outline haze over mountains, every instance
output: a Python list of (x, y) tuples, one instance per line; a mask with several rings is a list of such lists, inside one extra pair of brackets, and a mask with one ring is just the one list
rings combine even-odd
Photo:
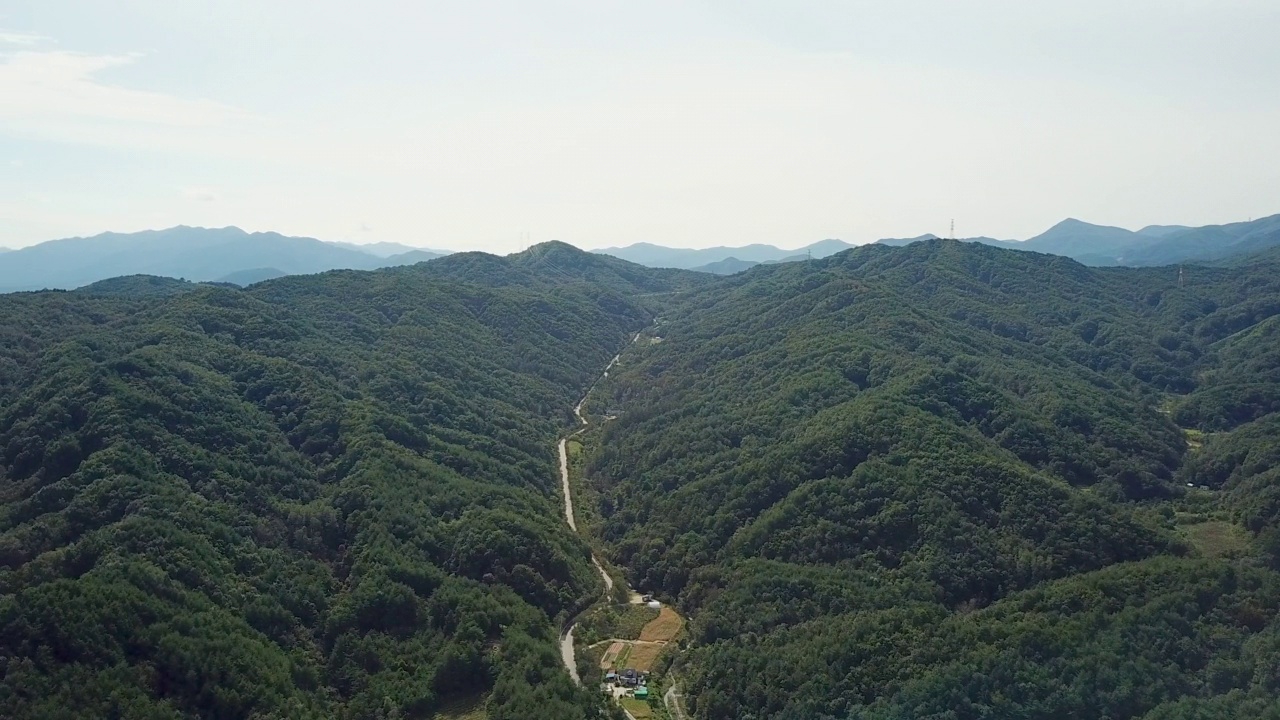
[(346, 243), (330, 243), (311, 238), (285, 236), (274, 232), (250, 233), (235, 227), (214, 229), (180, 226), (167, 229), (126, 234), (104, 233), (91, 237), (56, 240), (8, 252), (0, 266), (0, 292), (47, 289), (71, 289), (112, 277), (143, 274), (180, 278), (195, 281), (213, 281), (243, 284), (285, 275), (308, 274), (337, 269), (370, 269), (423, 262), (446, 254), (389, 243), (362, 246)]
[[(1032, 251), (1065, 256), (1092, 266), (1155, 266), (1174, 263), (1211, 261), (1260, 251), (1280, 244), (1280, 214), (1252, 221), (1195, 228), (1176, 225), (1151, 225), (1135, 231), (1117, 227), (1097, 225), (1071, 218), (1062, 221), (1037, 236), (1024, 240), (1002, 240), (983, 236), (959, 239), (1014, 250)], [(856, 245), (839, 240), (829, 239), (796, 249), (784, 249), (768, 245), (756, 244), (743, 247), (719, 247), (695, 250), (639, 243), (624, 247), (606, 248), (594, 251), (649, 266), (692, 269), (719, 274), (733, 274), (758, 264), (829, 256)], [(910, 238), (889, 238), (878, 240), (879, 245), (902, 246), (939, 237), (932, 233)]]
[[(0, 248), (0, 292), (77, 288), (109, 278), (142, 275), (178, 278), (196, 282), (219, 282), (247, 285), (279, 277), (340, 269), (369, 270), (434, 260), (450, 253), (389, 242), (363, 245), (281, 235), (273, 232), (249, 233), (235, 227), (217, 228), (180, 227), (126, 234), (110, 233), (51, 241), (19, 249)], [(1280, 246), (1280, 214), (1256, 220), (1195, 228), (1175, 225), (1151, 225), (1136, 231), (1068, 219), (1027, 240), (1004, 240), (987, 237), (960, 238), (965, 242), (1065, 256), (1092, 266), (1150, 266), (1194, 262), (1218, 262)], [(650, 267), (685, 269), (721, 275), (736, 274), (758, 265), (824, 258), (856, 246), (840, 239), (827, 239), (792, 250), (758, 243), (741, 247), (679, 248), (643, 243), (592, 251)], [(902, 246), (938, 237), (928, 233), (914, 238), (882, 238), (877, 245)]]

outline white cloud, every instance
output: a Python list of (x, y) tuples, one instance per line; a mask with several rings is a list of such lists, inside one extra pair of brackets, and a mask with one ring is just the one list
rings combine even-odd
[(51, 38), (42, 35), (12, 31), (0, 29), (0, 44), (4, 44), (28, 46), (36, 45), (51, 42)]
[(49, 129), (46, 122), (56, 123), (74, 120), (117, 121), (128, 123), (182, 127), (205, 126), (243, 117), (245, 113), (222, 104), (206, 100), (183, 98), (107, 84), (94, 77), (103, 70), (137, 62), (139, 55), (94, 55), (63, 51), (21, 51), (0, 56), (0, 119), (33, 130)]

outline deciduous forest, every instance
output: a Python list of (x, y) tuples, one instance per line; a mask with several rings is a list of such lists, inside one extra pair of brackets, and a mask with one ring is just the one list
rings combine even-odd
[(560, 620), (600, 591), (587, 547), (559, 521), (553, 443), (580, 392), (651, 313), (625, 295), (670, 290), (700, 277), (602, 259), (586, 268), (556, 263), (567, 247), (546, 246), (509, 259), (463, 254), (445, 262), (373, 273), (352, 271), (284, 278), (246, 290), (135, 278), (99, 283), (83, 291), (0, 295), (0, 716), (39, 718), (424, 717), (450, 698), (486, 692), (489, 718), (602, 717), (603, 701), (571, 684), (554, 646)]
[[(144, 277), (110, 279), (80, 290), (0, 295), (0, 716), (19, 718), (431, 718), (444, 705), (481, 696), (487, 718), (616, 718), (592, 680), (576, 687), (555, 647), (560, 627), (602, 595), (592, 545), (635, 587), (676, 605), (689, 621), (662, 682), (680, 684), (686, 710), (699, 720), (1071, 718), (1167, 720), (1280, 715), (1280, 256), (1183, 268), (1090, 268), (1061, 257), (932, 239), (904, 247), (865, 246), (819, 260), (762, 266), (728, 277), (647, 268), (550, 242), (506, 258), (467, 252), (408, 267), (284, 277), (241, 288)], [(555, 442), (575, 425), (573, 406), (617, 352), (621, 360), (588, 397), (587, 413), (615, 417), (580, 437), (587, 537), (574, 535), (562, 520)]]
[(624, 409), (594, 445), (586, 472), (598, 489), (604, 544), (637, 585), (661, 590), (694, 619), (690, 642), (677, 667), (698, 718), (1148, 718), (1259, 717), (1278, 713), (1277, 459), (1279, 265), (1268, 259), (1231, 268), (1140, 269), (1087, 268), (1064, 258), (934, 240), (898, 249), (866, 247), (812, 262), (762, 267), (680, 296), (610, 379), (600, 403)]

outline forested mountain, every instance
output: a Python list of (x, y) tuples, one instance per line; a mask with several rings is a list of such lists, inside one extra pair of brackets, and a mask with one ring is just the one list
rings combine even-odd
[(7, 718), (427, 717), (448, 699), (486, 692), (489, 718), (587, 718), (605, 712), (597, 694), (573, 686), (554, 645), (559, 621), (601, 591), (586, 545), (559, 520), (553, 444), (577, 397), (632, 332), (650, 323), (650, 313), (628, 297), (637, 289), (668, 293), (695, 275), (649, 270), (554, 245), (505, 259), (473, 256), (380, 272), (341, 271), (262, 282), (247, 290), (210, 286), (142, 278), (99, 284), (96, 292), (18, 293), (0, 298), (0, 715)]
[(609, 711), (592, 686), (574, 686), (555, 647), (558, 627), (602, 592), (587, 545), (561, 521), (554, 449), (577, 399), (621, 348), (621, 360), (590, 396), (587, 411), (619, 416), (581, 436), (593, 542), (634, 585), (676, 603), (691, 620), (672, 669), (695, 718), (1144, 718), (1270, 717), (1280, 713), (1280, 476), (1280, 258), (1272, 251), (1228, 267), (1090, 268), (1063, 257), (936, 239), (901, 246), (871, 245), (811, 261), (764, 265), (730, 277), (649, 268), (552, 242), (504, 258), (467, 252), (412, 266), (283, 277), (242, 288), (137, 275), (101, 281), (78, 290), (0, 296), (0, 716), (20, 718), (137, 717), (431, 717), (444, 702), (483, 695), (488, 718), (603, 718)]
[(105, 296), (117, 296), (135, 298), (176, 295), (198, 289), (199, 284), (173, 278), (148, 275), (132, 275), (106, 279), (79, 288), (75, 291), (81, 294)]
[(367, 269), (411, 264), (440, 257), (440, 253), (406, 248), (405, 252), (388, 255), (378, 254), (388, 249), (385, 245), (366, 252), (360, 245), (326, 243), (312, 238), (287, 237), (276, 233), (249, 233), (234, 227), (215, 229), (181, 227), (127, 234), (105, 233), (89, 238), (73, 238), (51, 241), (6, 253), (0, 265), (0, 293), (51, 288), (70, 289), (117, 276), (144, 274), (198, 281), (216, 281), (233, 274), (268, 267), (282, 274), (310, 274), (338, 268)]
[[(933, 239), (900, 248), (870, 246), (812, 262), (758, 268), (677, 297), (652, 331), (662, 341), (638, 344), (601, 389), (599, 404), (621, 414), (594, 442), (587, 473), (598, 492), (602, 539), (636, 585), (664, 592), (693, 617), (690, 647), (676, 665), (697, 718), (1151, 718), (1260, 717), (1278, 713), (1275, 657), (1280, 656), (1279, 506), (1274, 463), (1280, 456), (1277, 317), (1280, 313), (1280, 264), (1264, 261), (1234, 269), (1197, 268), (1180, 283), (1177, 268), (1088, 268), (1064, 258)], [(1242, 551), (1213, 546), (1196, 521), (1215, 531), (1243, 527)]]
[(1208, 261), (1255, 253), (1280, 246), (1280, 214), (1246, 222), (1183, 230), (1163, 235), (1159, 241), (1132, 251), (1126, 258), (1126, 264), (1139, 266)]

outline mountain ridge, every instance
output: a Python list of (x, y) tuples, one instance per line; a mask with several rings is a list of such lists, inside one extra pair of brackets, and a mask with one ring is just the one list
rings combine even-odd
[[(1067, 218), (1027, 240), (1004, 240), (983, 236), (964, 238), (958, 240), (1015, 250), (1039, 252), (1069, 257), (1092, 266), (1150, 266), (1183, 262), (1206, 262), (1259, 251), (1280, 243), (1280, 238), (1268, 224), (1271, 218), (1197, 228), (1178, 225), (1149, 225), (1136, 232), (1113, 226), (1098, 225), (1074, 218)], [(861, 245), (830, 239), (794, 249), (785, 249), (769, 245), (696, 249), (668, 247), (647, 243), (593, 250), (650, 266), (676, 267), (725, 274), (749, 269), (747, 263), (781, 262), (797, 259), (801, 256), (818, 258)], [(885, 238), (869, 243), (899, 247), (938, 238), (935, 234), (927, 233), (913, 238)], [(730, 258), (736, 259), (736, 263), (717, 265)]]
[[(1109, 717), (1121, 720), (1262, 716), (1280, 700), (1271, 670), (1280, 651), (1280, 515), (1275, 501), (1280, 453), (1280, 259), (1274, 249), (1242, 267), (1094, 268), (1065, 257), (934, 238), (898, 247), (875, 243), (804, 262), (763, 264), (731, 277), (642, 266), (552, 240), (504, 257), (472, 251), (413, 265), (276, 277), (244, 288), (133, 274), (78, 289), (0, 295), (0, 637), (5, 638), (0, 708), (3, 717), (432, 717), (459, 700), (480, 701), (490, 719), (615, 717), (596, 684), (601, 647), (578, 646), (583, 686), (573, 684), (555, 647), (560, 628), (602, 593), (592, 548), (637, 590), (679, 607), (687, 621), (676, 653), (656, 661), (649, 686), (676, 683), (689, 718), (839, 718), (966, 717)], [(575, 496), (585, 538), (562, 522), (555, 442), (575, 428)], [(582, 428), (572, 408), (590, 387), (581, 412), (614, 417)]]
[(107, 232), (92, 236), (53, 240), (4, 253), (0, 266), (0, 292), (48, 289), (70, 289), (112, 277), (145, 274), (200, 281), (216, 281), (227, 275), (258, 268), (274, 268), (285, 274), (309, 274), (338, 268), (369, 269), (432, 260), (440, 254), (418, 249), (384, 257), (312, 238), (287, 236), (274, 232), (247, 232), (237, 227), (205, 228), (180, 225), (170, 228), (129, 233)]
[[(1259, 262), (1240, 269), (1200, 268), (1183, 283), (1167, 268), (1095, 268), (1061, 256), (934, 239), (897, 248), (873, 244), (812, 262), (762, 266), (678, 296), (663, 313), (660, 343), (638, 343), (603, 385), (595, 406), (617, 413), (591, 448), (584, 475), (599, 494), (601, 536), (633, 585), (666, 594), (691, 618), (689, 645), (679, 660), (686, 706), (696, 718), (1110, 717), (1123, 718), (1257, 717), (1280, 700), (1265, 676), (1280, 627), (1280, 521), (1275, 498), (1280, 265)], [(1241, 673), (1214, 687), (1209, 668), (1238, 659)], [(1255, 604), (1268, 609), (1249, 625), (1237, 623), (1232, 614)], [(1169, 642), (1190, 652), (1169, 654)], [(1206, 541), (1213, 532), (1232, 543)]]

